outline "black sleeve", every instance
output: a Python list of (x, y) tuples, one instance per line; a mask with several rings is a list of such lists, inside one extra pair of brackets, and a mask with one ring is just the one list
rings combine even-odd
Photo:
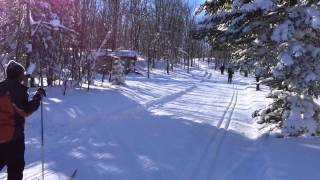
[(27, 113), (31, 113), (30, 114), (37, 110), (39, 108), (40, 104), (40, 102), (41, 98), (33, 97), (33, 98), (30, 102), (28, 99), (29, 96), (27, 92), (25, 92), (24, 95), (23, 101), (24, 100), (22, 109)]

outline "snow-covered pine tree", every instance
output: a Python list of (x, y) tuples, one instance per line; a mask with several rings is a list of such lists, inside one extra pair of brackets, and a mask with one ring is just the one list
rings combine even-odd
[[(39, 74), (40, 69), (44, 70), (42, 75), (49, 77), (52, 70), (59, 64), (68, 63), (70, 55), (69, 49), (71, 42), (73, 42), (72, 35), (76, 33), (62, 24), (63, 21), (71, 25), (72, 19), (69, 13), (73, 11), (70, 7), (72, 0), (68, 1), (62, 0), (49, 0), (27, 1), (13, 0), (11, 1), (0, 1), (0, 37), (0, 56), (6, 55), (8, 59), (13, 59), (23, 64), (27, 67), (32, 63), (36, 63), (38, 68), (36, 74)], [(68, 13), (61, 13), (62, 6), (64, 10), (68, 7)]]
[[(30, 19), (31, 30), (31, 34), (30, 38), (32, 49), (32, 53), (29, 54), (30, 58), (38, 64), (39, 70), (38, 72), (42, 74), (42, 76), (47, 78), (48, 85), (51, 86), (55, 83), (55, 79), (59, 79), (59, 85), (62, 80), (64, 85), (66, 83), (63, 81), (69, 81), (64, 77), (65, 75), (64, 70), (67, 69), (73, 70), (75, 63), (75, 56), (72, 48), (75, 43), (75, 37), (77, 33), (64, 25), (64, 21), (69, 25), (72, 21), (72, 17), (69, 15), (72, 10), (70, 4), (63, 0), (51, 1), (53, 0), (42, 0), (40, 1), (35, 1), (31, 2)], [(70, 7), (70, 9), (68, 9), (69, 13), (61, 13), (61, 10), (67, 8)], [(71, 78), (72, 74), (68, 77)], [(65, 89), (65, 86), (62, 87)]]
[(260, 123), (272, 124), (284, 135), (292, 136), (307, 135), (319, 135), (319, 106), (313, 100), (319, 96), (320, 76), (319, 42), (320, 24), (320, 13), (318, 1), (298, 0), (284, 0), (280, 1), (272, 0), (208, 0), (198, 9), (200, 11), (204, 10), (208, 16), (201, 26), (197, 35), (210, 37), (212, 45), (220, 43), (225, 44), (236, 49), (248, 49), (244, 55), (272, 68), (268, 74), (272, 75), (272, 79), (269, 84), (274, 92), (269, 96), (274, 98), (274, 102), (266, 108), (255, 113), (255, 115)]
[(10, 59), (20, 60), (21, 57), (23, 57), (24, 53), (28, 49), (27, 36), (26, 32), (28, 28), (27, 26), (25, 4), (24, 2), (16, 0), (10, 1), (0, 1), (0, 34), (1, 38), (0, 39), (0, 56), (6, 54), (7, 58)]
[(111, 83), (114, 85), (123, 85), (125, 82), (125, 78), (124, 67), (123, 63), (120, 59), (116, 59), (118, 60), (115, 60), (113, 66), (112, 66)]

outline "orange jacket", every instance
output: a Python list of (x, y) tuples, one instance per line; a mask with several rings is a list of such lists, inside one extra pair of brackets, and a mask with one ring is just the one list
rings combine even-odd
[(0, 144), (1, 142), (1, 136), (8, 140), (8, 139), (15, 140), (20, 139), (24, 139), (24, 134), (25, 118), (32, 113), (37, 110), (40, 104), (40, 98), (34, 97), (30, 102), (28, 98), (29, 96), (27, 92), (28, 88), (17, 81), (13, 80), (6, 80), (0, 83), (0, 132)]

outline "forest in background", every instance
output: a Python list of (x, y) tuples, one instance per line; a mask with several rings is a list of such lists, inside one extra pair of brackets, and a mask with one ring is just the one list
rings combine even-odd
[(192, 38), (191, 32), (195, 29), (197, 21), (193, 13), (193, 8), (183, 0), (66, 0), (0, 0), (0, 53), (1, 67), (4, 73), (4, 64), (10, 60), (15, 60), (28, 67), (32, 64), (38, 65), (34, 76), (46, 77), (50, 81), (49, 85), (53, 85), (58, 80), (60, 84), (67, 80), (71, 80), (73, 86), (78, 87), (84, 82), (91, 84), (97, 72), (96, 56), (91, 56), (93, 51), (97, 52), (101, 49), (109, 49), (113, 50), (128, 49), (136, 51), (146, 59), (151, 67), (155, 67), (156, 62), (163, 61), (168, 74), (175, 64), (182, 64), (188, 67), (194, 65), (194, 58), (210, 56), (210, 46), (203, 40), (196, 40)]

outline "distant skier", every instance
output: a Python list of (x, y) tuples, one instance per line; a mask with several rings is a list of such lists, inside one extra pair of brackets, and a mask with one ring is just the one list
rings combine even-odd
[(260, 79), (262, 72), (263, 69), (259, 66), (257, 65), (256, 69), (255, 67), (255, 71), (256, 85), (256, 90), (259, 91), (260, 89)]
[(220, 68), (221, 74), (222, 76), (224, 74), (225, 66), (223, 64)]
[(25, 164), (24, 156), (25, 148), (24, 140), (25, 140), (24, 132), (25, 118), (38, 109), (41, 100), (44, 95), (45, 97), (45, 90), (40, 87), (30, 102), (28, 99), (28, 95), (27, 90), (28, 88), (20, 83), (25, 79), (24, 73), (25, 69), (22, 65), (14, 61), (10, 61), (6, 69), (6, 73), (7, 77), (5, 81), (0, 82), (0, 172), (6, 165), (7, 167), (8, 180), (22, 180), (23, 176), (23, 172)]
[(228, 83), (231, 83), (232, 81), (233, 76), (234, 72), (232, 68), (230, 66), (228, 69)]

